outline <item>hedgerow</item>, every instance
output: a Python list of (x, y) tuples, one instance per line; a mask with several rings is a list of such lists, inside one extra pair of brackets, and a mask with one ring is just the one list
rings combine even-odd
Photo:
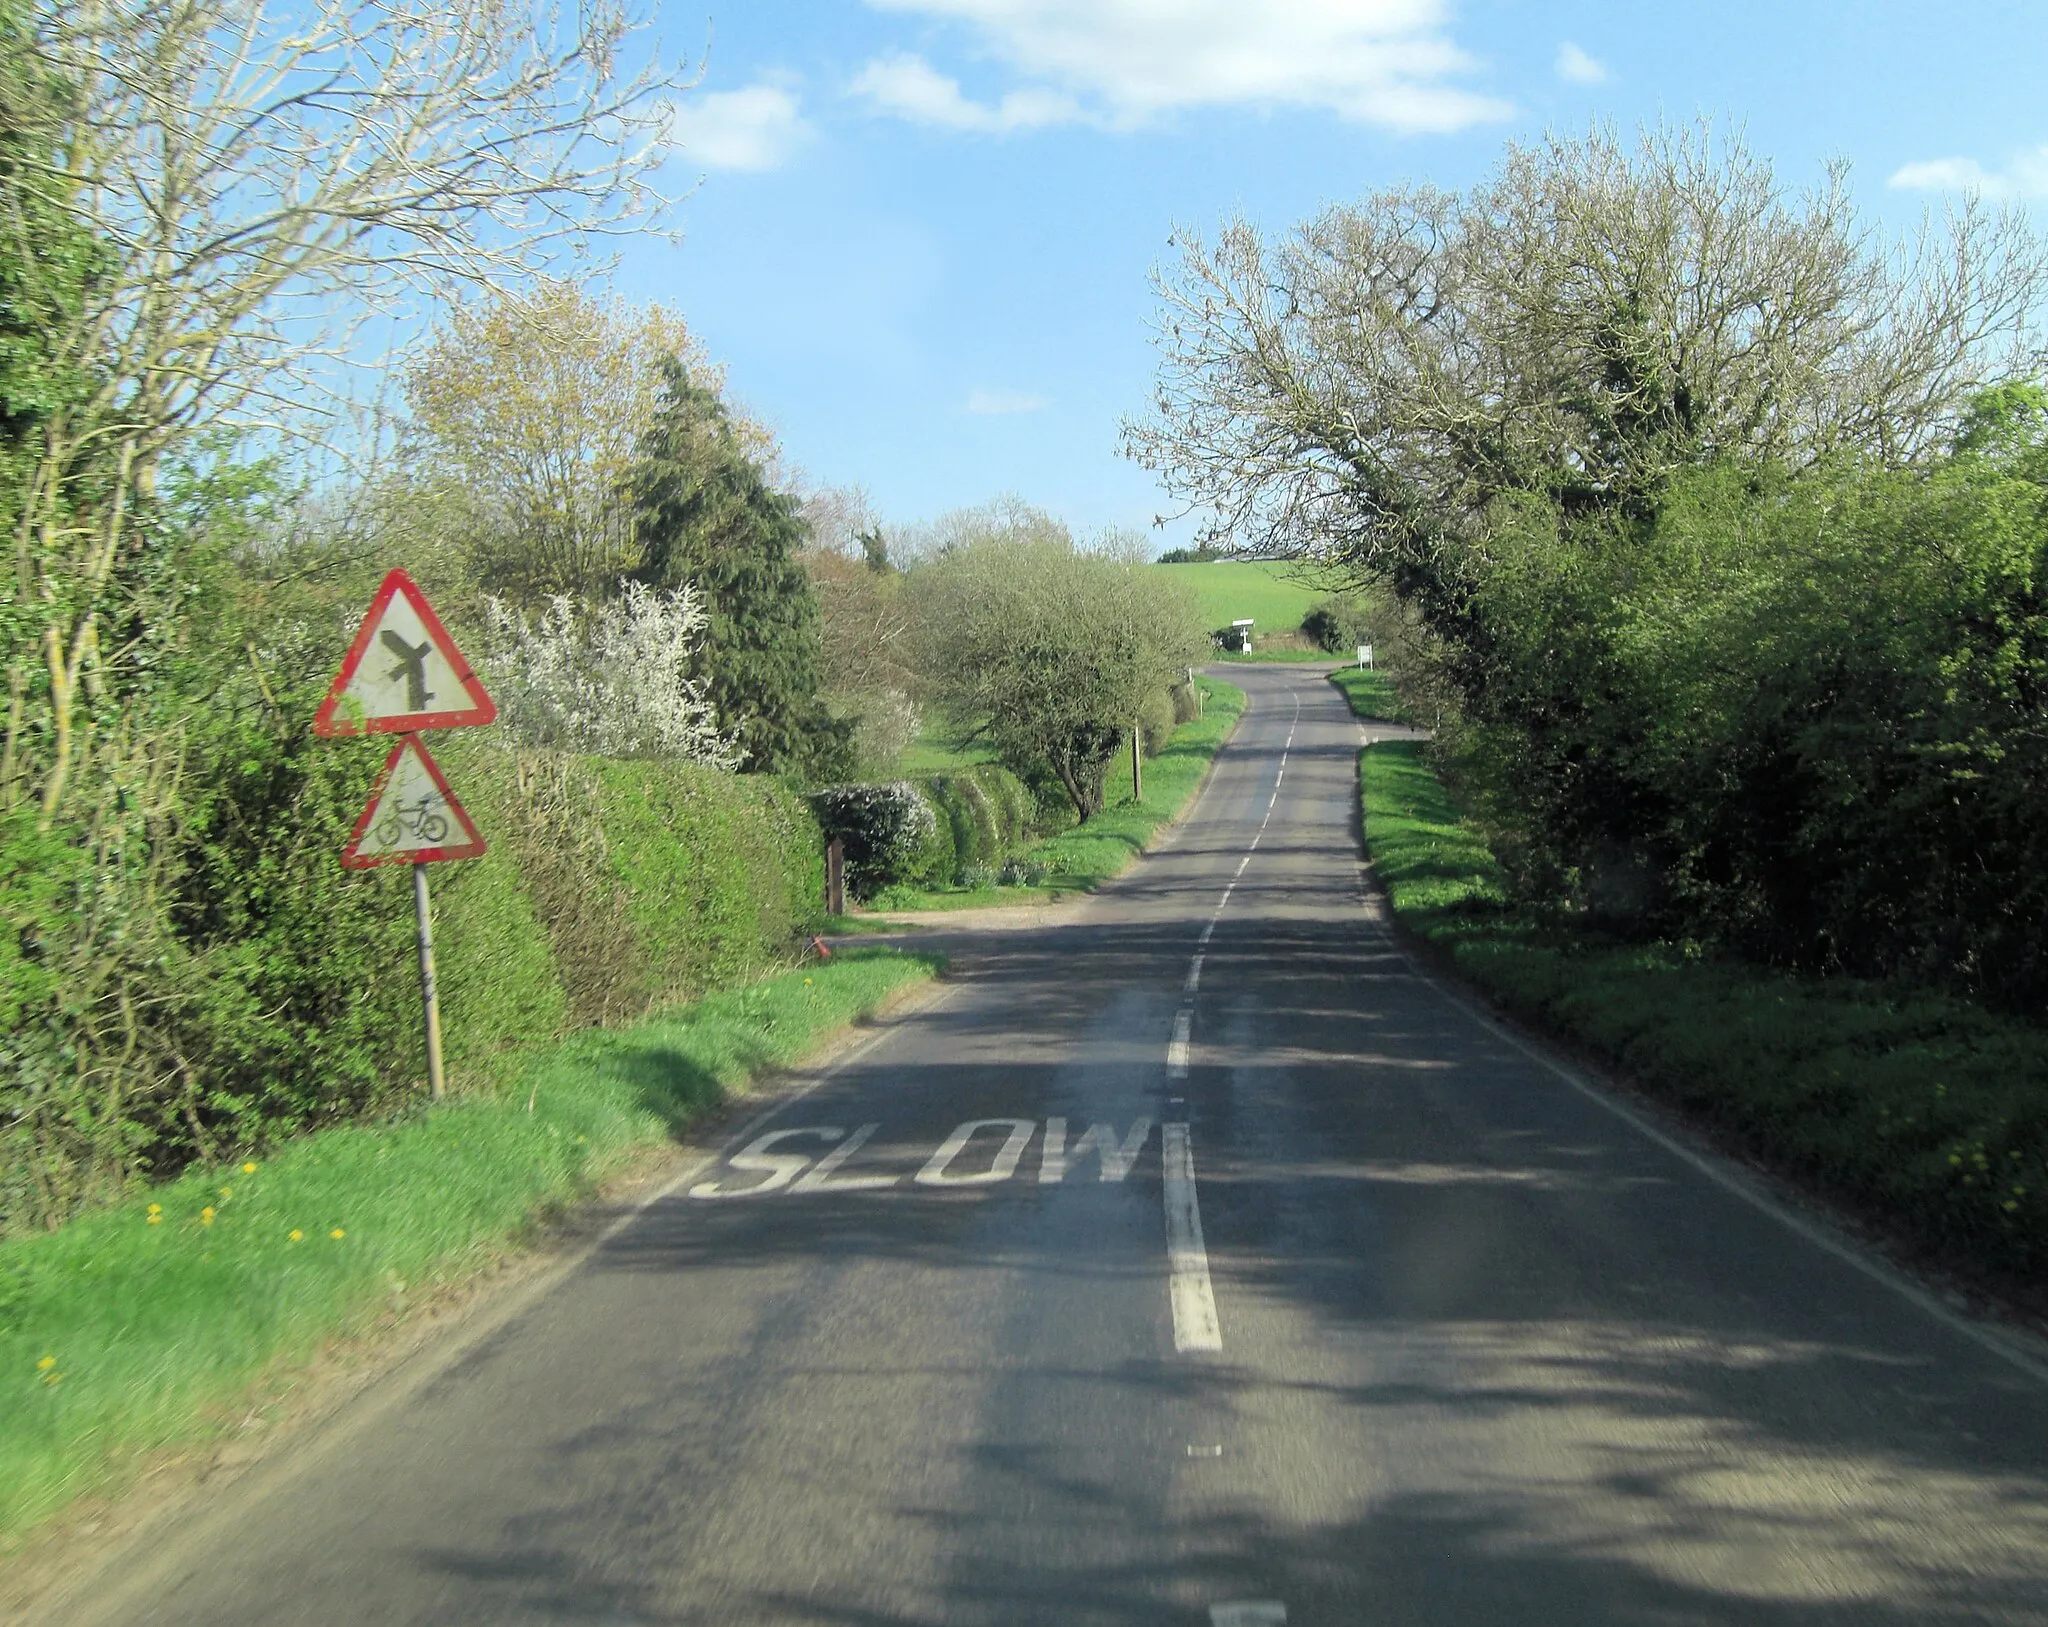
[[(409, 879), (399, 870), (345, 873), (337, 859), (384, 744), (311, 740), (301, 728), (254, 716), (216, 726), (193, 753), (209, 772), (189, 803), (165, 870), (169, 932), (153, 948), (154, 1009), (139, 1015), (155, 1066), (120, 1090), (64, 1059), (66, 982), (36, 952), (40, 919), (78, 907), (60, 866), (0, 870), (13, 961), (5, 968), (11, 1018), (0, 1088), (0, 1234), (49, 1226), (142, 1180), (163, 1179), (189, 1164), (240, 1157), (310, 1128), (402, 1112), (420, 1099), (425, 1075)], [(574, 1024), (634, 1021), (657, 1006), (762, 970), (812, 927), (822, 898), (821, 836), (802, 800), (775, 780), (686, 764), (503, 751), (461, 735), (435, 742), (442, 765), (491, 846), (484, 858), (436, 866), (431, 876), (448, 1058), (457, 1088), (489, 1089), (523, 1051)], [(38, 852), (28, 837), (5, 844), (9, 866)]]
[(1417, 742), (1379, 742), (1360, 757), (1366, 843), (1399, 922), (1504, 1007), (1615, 1067), (1634, 1083), (1717, 1128), (1762, 1161), (1824, 1189), (1881, 1225), (1956, 1264), (2009, 1284), (2038, 1286), (2048, 1265), (2048, 1032), (1947, 994), (1866, 980), (1786, 975), (1675, 943), (1621, 943), (1559, 913), (1515, 905), (1488, 844), (1460, 813)]
[(857, 899), (868, 899), (890, 886), (951, 887), (993, 872), (1032, 840), (1040, 821), (1040, 802), (1017, 776), (997, 764), (979, 764), (963, 770), (911, 780), (836, 786), (813, 793), (809, 801), (826, 833), (844, 842), (849, 892)]

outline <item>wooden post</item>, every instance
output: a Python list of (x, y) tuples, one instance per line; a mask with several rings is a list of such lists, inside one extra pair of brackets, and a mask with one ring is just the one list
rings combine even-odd
[(413, 862), (414, 893), (417, 921), (417, 941), (423, 1000), (424, 1027), (430, 1092), (433, 1099), (440, 1100), (445, 1096), (442, 1038), (430, 917), (430, 901), (425, 863)]
[(844, 858), (844, 843), (842, 838), (834, 837), (828, 843), (826, 850), (826, 908), (828, 915), (842, 917), (845, 913)]
[(1134, 801), (1142, 801), (1143, 792), (1141, 747), (1142, 731), (1141, 725), (1134, 723), (1132, 731), (1131, 746), (1131, 757)]

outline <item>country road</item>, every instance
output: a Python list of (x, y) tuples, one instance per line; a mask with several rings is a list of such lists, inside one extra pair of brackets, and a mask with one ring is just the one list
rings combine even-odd
[(964, 938), (953, 979), (795, 1093), (459, 1355), (404, 1373), (63, 1602), (65, 1626), (406, 1627), (1089, 1624), (1516, 1627), (2048, 1623), (2048, 1375), (1701, 1153), (1514, 1041), (1408, 962), (1369, 901), (1356, 836), (1356, 721), (1313, 668), (1236, 667), (1253, 704), (1190, 818), (1116, 886), (1036, 927)]

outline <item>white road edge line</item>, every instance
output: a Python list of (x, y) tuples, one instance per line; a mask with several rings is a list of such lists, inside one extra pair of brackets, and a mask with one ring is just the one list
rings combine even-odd
[(1221, 1351), (1222, 1341), (1198, 1207), (1188, 1123), (1168, 1123), (1162, 1126), (1162, 1149), (1165, 1220), (1170, 1277), (1169, 1290), (1176, 1351)]
[(1411, 972), (1483, 1029), (1513, 1047), (1555, 1077), (1724, 1190), (1873, 1281), (1893, 1291), (1932, 1318), (2041, 1384), (2048, 1384), (2048, 1365), (1956, 1312), (1933, 1295), (1913, 1285), (1779, 1204), (1775, 1199), (1690, 1148), (1542, 1052), (1434, 976), (1376, 921), (1378, 934), (1408, 962)]

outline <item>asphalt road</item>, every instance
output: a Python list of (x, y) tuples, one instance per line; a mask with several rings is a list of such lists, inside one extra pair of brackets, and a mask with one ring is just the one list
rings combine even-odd
[(1234, 669), (1254, 703), (1191, 819), (1121, 884), (1047, 925), (964, 943), (959, 974), (458, 1357), (411, 1376), (153, 1542), (63, 1618), (79, 1624), (859, 1624), (1747, 1624), (2048, 1623), (2048, 1375), (1481, 1020), (1402, 958), (1370, 905), (1356, 853), (1355, 722), (1313, 669)]

